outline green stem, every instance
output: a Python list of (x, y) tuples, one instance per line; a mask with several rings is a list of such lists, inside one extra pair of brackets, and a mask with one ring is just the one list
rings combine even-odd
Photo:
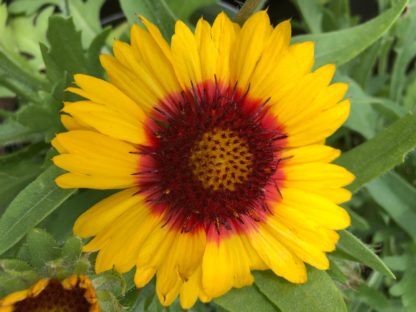
[(238, 24), (242, 26), (247, 19), (254, 13), (263, 7), (263, 6), (265, 2), (264, 0), (247, 0), (236, 15), (235, 20)]

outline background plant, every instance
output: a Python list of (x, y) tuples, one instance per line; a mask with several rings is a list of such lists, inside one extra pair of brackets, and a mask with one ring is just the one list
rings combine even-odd
[[(71, 84), (73, 73), (85, 73), (104, 78), (98, 59), (100, 52), (110, 52), (113, 38), (128, 40), (129, 24), (138, 23), (137, 14), (146, 16), (160, 27), (164, 36), (169, 39), (176, 19), (182, 19), (192, 26), (200, 15), (210, 20), (222, 9), (239, 22), (254, 10), (267, 6), (274, 23), (291, 17), (295, 33), (294, 42), (312, 40), (316, 41), (316, 64), (335, 63), (338, 68), (336, 80), (349, 82), (352, 111), (347, 123), (329, 140), (330, 144), (347, 152), (337, 161), (356, 174), (357, 180), (349, 187), (355, 196), (346, 206), (352, 217), (352, 228), (342, 232), (337, 251), (330, 255), (331, 269), (327, 272), (310, 269), (308, 283), (301, 286), (292, 285), (267, 272), (255, 272), (256, 283), (251, 287), (235, 290), (207, 305), (197, 304), (193, 311), (405, 311), (416, 311), (416, 157), (416, 117), (413, 113), (416, 108), (416, 0), (381, 0), (367, 1), (363, 10), (358, 10), (359, 1), (337, 0), (309, 0), (275, 1), (267, 4), (262, 1), (251, 1), (238, 13), (239, 4), (210, 0), (125, 0), (115, 1), (93, 0), (14, 0), (0, 4), (0, 185), (0, 258), (15, 258), (30, 262), (19, 251), (29, 244), (30, 249), (46, 253), (49, 249), (23, 239), (35, 226), (45, 229), (61, 243), (70, 237), (72, 225), (78, 215), (110, 192), (87, 190), (61, 190), (54, 183), (54, 178), (62, 172), (49, 162), (54, 153), (48, 142), (60, 130), (59, 113), (63, 101), (76, 99), (63, 90)], [(127, 274), (123, 279), (125, 291), (116, 293), (127, 311), (162, 311), (151, 284), (139, 292), (134, 289), (131, 276)], [(0, 289), (11, 269), (0, 264)], [(117, 8), (118, 3), (122, 11), (104, 15), (105, 8)], [(118, 305), (107, 304), (106, 310), (120, 309)], [(169, 310), (180, 311), (179, 305), (174, 304)]]

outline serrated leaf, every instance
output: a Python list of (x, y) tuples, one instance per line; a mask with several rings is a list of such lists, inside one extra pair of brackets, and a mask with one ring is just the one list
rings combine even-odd
[(76, 24), (78, 29), (82, 30), (82, 41), (84, 47), (88, 47), (91, 43), (94, 38), (99, 34), (101, 30), (100, 15), (100, 11), (103, 4), (105, 0), (83, 1), (85, 0), (72, 0), (67, 2), (68, 4), (68, 14), (74, 19), (74, 23)]
[(57, 243), (51, 235), (45, 231), (40, 229), (33, 229), (28, 233), (26, 241), (27, 247), (29, 251), (30, 256), (32, 265), (36, 268), (42, 268), (46, 263), (55, 259), (59, 256), (60, 252), (59, 248)]
[(390, 170), (395, 166), (403, 162), (404, 156), (416, 147), (416, 115), (408, 114), (380, 132), (373, 138), (353, 149), (343, 154), (336, 162), (351, 171), (356, 177), (353, 183), (348, 186), (349, 191), (356, 192), (368, 182)]
[(177, 18), (172, 11), (168, 5), (165, 0), (144, 0), (138, 1), (124, 0), (120, 0), (120, 4), (123, 11), (128, 20), (130, 25), (139, 22), (138, 16), (142, 15), (158, 26), (165, 39), (169, 42), (172, 35), (173, 35), (174, 31), (175, 22)]
[(49, 18), (49, 25), (47, 33), (47, 37), (50, 44), (50, 48), (48, 51), (45, 46), (41, 45), (42, 54), (47, 68), (47, 74), (50, 81), (55, 81), (64, 77), (67, 71), (71, 76), (77, 73), (87, 73), (87, 66), (81, 40), (81, 32), (76, 30), (74, 23), (72, 18), (65, 18), (61, 16), (54, 15)]
[(245, 287), (238, 289), (234, 289), (227, 293), (223, 296), (215, 299), (214, 302), (226, 310), (232, 312), (246, 312), (257, 311), (268, 312), (279, 311), (274, 304), (254, 286), (250, 287)]
[(19, 52), (29, 56), (28, 61), (37, 72), (44, 68), (41, 52), (39, 48), (39, 42), (46, 42), (46, 33), (48, 25), (48, 20), (54, 11), (54, 7), (50, 6), (37, 13), (27, 16), (18, 16), (12, 19), (9, 24), (9, 30), (12, 34), (16, 43), (16, 48)]
[(52, 165), (47, 169), (36, 179), (20, 192), (10, 204), (0, 219), (0, 255), (15, 245), (18, 241), (47, 216), (51, 213), (73, 194), (77, 190), (67, 190), (61, 189), (55, 184), (54, 180), (61, 172), (61, 170)]
[(339, 231), (340, 239), (338, 243), (337, 248), (346, 253), (354, 258), (359, 262), (372, 268), (378, 271), (391, 278), (395, 279), (395, 275), (393, 273), (381, 259), (367, 246), (351, 233), (345, 230)]
[(308, 269), (308, 280), (305, 284), (299, 285), (294, 284), (276, 276), (272, 271), (263, 271), (255, 272), (255, 282), (260, 291), (283, 312), (315, 312), (329, 311), (334, 312), (343, 311), (347, 311), (342, 295), (326, 272), (314, 269)]
[(377, 17), (361, 25), (346, 29), (325, 33), (310, 35), (295, 36), (292, 42), (314, 41), (316, 45), (315, 56), (315, 65), (318, 66), (329, 63), (340, 65), (345, 63), (352, 59), (374, 43), (378, 39), (393, 25), (407, 4), (407, 0), (398, 0), (394, 6)]
[(8, 8), (9, 12), (13, 14), (16, 14), (25, 13), (28, 15), (30, 15), (34, 13), (40, 8), (46, 5), (52, 4), (53, 5), (58, 5), (60, 4), (60, 0), (35, 0), (37, 1), (29, 0), (15, 0), (10, 3), (10, 4)]

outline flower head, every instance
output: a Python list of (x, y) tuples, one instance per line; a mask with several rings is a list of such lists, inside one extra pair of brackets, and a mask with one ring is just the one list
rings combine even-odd
[(68, 89), (87, 100), (65, 103), (62, 120), (68, 131), (57, 135), (52, 144), (61, 153), (53, 159), (55, 164), (69, 172), (57, 178), (58, 185), (65, 188), (124, 189), (98, 203), (80, 216), (74, 227), (74, 232), (82, 237), (95, 237), (84, 247), (84, 251), (99, 251), (96, 262), (96, 271), (101, 272), (113, 268), (124, 273), (136, 266), (135, 284), (143, 288), (156, 274), (156, 291), (162, 304), (169, 305), (179, 295), (182, 307), (189, 308), (199, 299), (205, 302), (222, 295), (233, 287), (242, 287), (253, 282), (251, 271), (270, 269), (278, 275), (294, 283), (306, 282), (305, 262), (320, 269), (328, 269), (329, 263), (325, 253), (334, 250), (339, 235), (333, 230), (343, 229), (350, 224), (349, 216), (338, 204), (350, 199), (350, 193), (342, 187), (353, 181), (353, 176), (343, 168), (329, 163), (339, 155), (339, 151), (325, 145), (325, 139), (341, 126), (349, 114), (349, 100), (342, 100), (348, 87), (342, 83), (330, 84), (335, 68), (332, 64), (313, 70), (313, 42), (290, 44), (290, 23), (286, 21), (273, 28), (270, 24), (266, 11), (253, 14), (241, 28), (221, 13), (211, 26), (201, 18), (193, 34), (183, 22), (177, 22), (174, 35), (169, 46), (154, 25), (142, 18), (147, 31), (135, 25), (131, 30), (131, 45), (118, 41), (113, 44), (114, 56), (102, 55), (101, 60), (111, 82), (84, 75), (75, 75), (76, 86)]
[(57, 279), (41, 279), (30, 288), (12, 293), (1, 299), (0, 300), (0, 312), (53, 312), (57, 311), (78, 312), (99, 312), (100, 310), (94, 289), (88, 277), (84, 275), (73, 275), (61, 281)]

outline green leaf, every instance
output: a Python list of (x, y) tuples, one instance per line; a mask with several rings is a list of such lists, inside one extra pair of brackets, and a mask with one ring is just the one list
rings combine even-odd
[(361, 284), (357, 290), (358, 299), (361, 301), (366, 303), (369, 307), (373, 308), (373, 311), (382, 312), (389, 312), (394, 311), (392, 301), (388, 298), (380, 291), (374, 288), (372, 288), (365, 284)]
[(45, 101), (45, 103), (28, 104), (21, 108), (16, 114), (17, 122), (26, 127), (30, 129), (31, 131), (36, 133), (41, 132), (45, 132), (51, 129), (55, 133), (60, 123), (57, 112), (55, 115), (54, 107)]
[[(332, 311), (330, 312), (347, 311), (341, 292), (337, 288), (332, 280), (326, 272), (314, 269), (308, 269), (308, 280), (305, 284), (299, 285), (294, 284), (276, 276), (273, 272), (269, 271), (255, 272), (255, 282), (260, 291), (283, 312), (313, 312)], [(246, 302), (244, 299), (240, 301)]]
[(407, 311), (416, 311), (416, 298), (415, 294), (416, 284), (416, 259), (413, 255), (408, 261), (407, 268), (402, 279), (390, 289), (391, 294), (395, 296), (401, 296), (403, 304)]
[(0, 47), (0, 82), (6, 86), (13, 92), (29, 101), (34, 101), (38, 100), (38, 96), (37, 91), (43, 88), (44, 84), (42, 80), (36, 76), (30, 73), (23, 69), (24, 67), (20, 66), (12, 61)]
[(144, 0), (138, 1), (124, 0), (120, 0), (120, 4), (122, 9), (124, 13), (127, 18), (130, 25), (139, 22), (138, 16), (143, 16), (145, 17), (158, 26), (165, 39), (169, 42), (172, 35), (173, 35), (174, 31), (175, 22), (177, 18), (172, 11), (168, 5), (165, 0)]
[(115, 296), (110, 292), (105, 290), (98, 290), (97, 292), (97, 296), (100, 303), (100, 307), (101, 307), (103, 311), (110, 312), (117, 312), (122, 311), (122, 307)]
[(37, 178), (18, 194), (8, 207), (0, 219), (0, 255), (12, 247), (25, 235), (48, 215), (58, 207), (76, 191), (72, 189), (68, 190), (61, 189), (55, 184), (54, 180), (61, 172), (61, 170), (52, 165)]
[(214, 5), (219, 1), (215, 0), (188, 0), (185, 2), (182, 0), (166, 0), (166, 2), (177, 18), (183, 20), (190, 21), (190, 19), (193, 13), (194, 13), (199, 9), (203, 7), (206, 7)]
[(85, 211), (99, 201), (111, 195), (113, 191), (81, 189), (65, 202), (41, 223), (40, 227), (44, 228), (58, 240), (63, 240), (72, 233), (72, 228), (77, 218)]
[(361, 25), (346, 29), (320, 34), (298, 36), (293, 38), (293, 42), (314, 41), (316, 45), (315, 56), (315, 62), (316, 66), (329, 63), (333, 63), (340, 65), (345, 63), (352, 59), (374, 43), (378, 39), (393, 25), (407, 4), (407, 0), (398, 0), (394, 6), (377, 17)]
[(44, 267), (45, 263), (51, 261), (55, 259), (59, 256), (60, 252), (59, 248), (57, 243), (51, 235), (45, 231), (40, 229), (32, 229), (27, 236), (26, 242), (30, 256), (32, 265), (36, 268), (40, 268)]
[(26, 271), (32, 270), (31, 266), (26, 262), (21, 260), (15, 259), (3, 259), (1, 260), (0, 261), (0, 269), (7, 273), (12, 273)]
[(93, 40), (87, 51), (86, 57), (87, 61), (88, 69), (89, 73), (95, 76), (102, 76), (103, 72), (103, 68), (99, 60), (99, 56), (103, 47), (105, 46), (108, 37), (112, 29), (109, 26), (96, 36)]
[(40, 152), (43, 147), (43, 144), (33, 144), (16, 152), (7, 154), (0, 157), (0, 186), (1, 184), (0, 193), (0, 215), (10, 202), (16, 195), (23, 188), (39, 174), (41, 166), (43, 162), (43, 158)]
[(76, 24), (78, 29), (82, 30), (82, 38), (83, 46), (86, 47), (90, 45), (93, 40), (101, 31), (100, 14), (100, 10), (105, 0), (83, 1), (85, 0), (72, 0), (67, 2), (68, 6), (68, 12), (70, 16), (74, 19), (74, 23)]
[(390, 91), (390, 95), (392, 99), (397, 101), (401, 100), (402, 94), (404, 89), (406, 85), (406, 73), (408, 69), (409, 65), (414, 59), (416, 55), (416, 41), (411, 44), (407, 45), (402, 48), (398, 49), (396, 58), (394, 63), (393, 70), (391, 77)]
[(354, 258), (359, 262), (364, 264), (382, 273), (391, 278), (395, 279), (395, 275), (393, 273), (381, 259), (368, 247), (356, 237), (351, 233), (345, 230), (339, 231), (340, 239), (338, 243), (337, 248), (346, 253)]
[(398, 164), (402, 162), (406, 154), (415, 148), (416, 144), (416, 115), (409, 114), (394, 123), (379, 133), (373, 138), (353, 149), (343, 154), (336, 162), (351, 171), (356, 177), (355, 181), (347, 187), (353, 192), (355, 192), (373, 179), (388, 171)]
[(77, 260), (81, 255), (82, 251), (82, 242), (80, 238), (71, 236), (71, 237), (66, 240), (62, 248), (62, 257), (68, 260), (73, 261)]
[(252, 286), (250, 287), (245, 287), (238, 289), (234, 289), (227, 293), (223, 296), (215, 299), (214, 302), (220, 306), (228, 311), (233, 312), (247, 312), (256, 311), (269, 312), (278, 311), (275, 305), (269, 300), (258, 290), (256, 286)]
[(54, 15), (49, 18), (49, 25), (47, 33), (47, 37), (50, 44), (50, 48), (48, 51), (45, 45), (41, 45), (42, 54), (47, 68), (47, 73), (49, 80), (54, 82), (59, 79), (62, 79), (67, 71), (71, 76), (77, 73), (87, 73), (87, 66), (81, 40), (81, 32), (77, 31), (72, 18), (67, 19), (61, 16)]
[(322, 26), (323, 10), (322, 6), (321, 1), (315, 0), (293, 0), (298, 8), (311, 33), (322, 33)]
[(414, 82), (408, 84), (406, 90), (404, 100), (403, 99), (405, 109), (408, 111), (412, 111), (415, 112), (416, 110), (416, 80), (412, 81)]
[(348, 282), (348, 278), (344, 272), (342, 270), (336, 261), (331, 256), (330, 266), (329, 270), (327, 272), (330, 277), (334, 280), (338, 281), (343, 284), (347, 284)]
[(8, 8), (9, 12), (13, 14), (16, 14), (25, 13), (28, 15), (30, 15), (34, 13), (40, 8), (46, 5), (52, 4), (55, 5), (59, 5), (60, 1), (61, 0), (35, 0), (37, 1), (29, 0), (15, 0), (10, 3), (10, 4)]
[(397, 224), (411, 236), (414, 241), (416, 241), (416, 209), (415, 205), (416, 201), (416, 189), (396, 173), (390, 172), (369, 183), (366, 187), (374, 199), (392, 218)]
[(38, 72), (44, 68), (41, 52), (39, 46), (39, 42), (46, 42), (46, 33), (48, 25), (48, 20), (54, 11), (54, 7), (50, 6), (41, 11), (37, 14), (33, 14), (29, 16), (19, 16), (12, 18), (9, 24), (9, 29), (15, 41), (16, 47), (20, 54), (24, 54), (30, 56), (27, 60), (32, 66), (32, 68)]
[(36, 137), (34, 131), (26, 127), (15, 121), (11, 120), (8, 120), (0, 124), (0, 145), (5, 145), (13, 143), (16, 143), (24, 141), (28, 141), (35, 137)]

